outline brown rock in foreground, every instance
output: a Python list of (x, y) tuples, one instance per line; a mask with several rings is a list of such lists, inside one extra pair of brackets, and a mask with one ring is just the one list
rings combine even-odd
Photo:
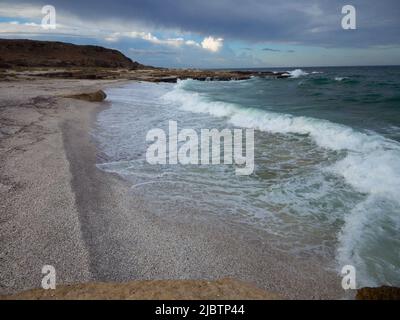
[(393, 287), (387, 286), (382, 286), (380, 287), (372, 288), (368, 287), (357, 290), (356, 300), (400, 300), (400, 288)]
[(100, 102), (106, 99), (107, 96), (105, 92), (101, 90), (98, 90), (98, 91), (90, 93), (86, 93), (78, 94), (74, 95), (64, 96), (65, 98), (69, 98), (87, 101), (92, 102)]
[(133, 70), (143, 67), (140, 63), (134, 62), (119, 51), (98, 46), (88, 45), (76, 45), (68, 43), (19, 39), (0, 39), (0, 68), (26, 67), (30, 68), (35, 67), (89, 67), (112, 68), (123, 68)]
[(56, 290), (51, 290), (35, 289), (9, 296), (0, 296), (0, 300), (23, 300), (27, 299), (32, 300), (95, 300), (99, 299), (114, 300), (177, 300), (181, 299), (188, 300), (218, 300), (222, 299), (233, 300), (249, 299), (264, 300), (275, 300), (282, 299), (278, 295), (264, 291), (246, 283), (232, 279), (223, 279), (215, 281), (195, 280), (151, 280), (135, 281), (124, 283), (90, 283), (58, 286)]

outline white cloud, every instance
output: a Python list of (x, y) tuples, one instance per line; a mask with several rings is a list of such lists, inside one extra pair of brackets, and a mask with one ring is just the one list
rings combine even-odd
[(26, 23), (23, 24), (27, 26), (38, 27), (39, 25), (39, 24), (32, 22), (28, 22)]
[(217, 52), (222, 48), (223, 44), (223, 39), (221, 38), (215, 38), (211, 36), (205, 38), (204, 39), (201, 43), (202, 48), (213, 52)]
[(109, 42), (115, 42), (119, 40), (119, 33), (114, 33), (112, 34), (111, 34), (105, 37), (104, 40), (108, 41)]
[(191, 40), (188, 40), (184, 43), (189, 46), (193, 46), (200, 47), (200, 44), (195, 41)]
[(184, 38), (180, 37), (174, 38), (160, 39), (149, 32), (139, 32), (133, 31), (131, 32), (127, 32), (119, 33), (119, 36), (125, 36), (133, 38), (140, 38), (140, 39), (148, 41), (155, 44), (164, 45), (174, 46), (178, 47), (184, 44), (187, 44), (187, 41), (185, 42)]
[(129, 31), (131, 32), (117, 32), (105, 37), (106, 41), (114, 42), (119, 40), (122, 37), (128, 37), (148, 41), (154, 44), (165, 45), (179, 47), (184, 45), (189, 46), (202, 47), (200, 44), (193, 40), (186, 40), (182, 37), (173, 38), (161, 39), (149, 32)]
[[(182, 38), (180, 35), (174, 38), (160, 38), (154, 35), (150, 32), (144, 31), (140, 26), (128, 25), (117, 23), (113, 20), (107, 21), (103, 21), (100, 28), (97, 22), (89, 21), (84, 21), (80, 18), (65, 12), (57, 11), (57, 28), (50, 32), (41, 27), (40, 22), (43, 15), (41, 11), (41, 6), (27, 5), (17, 5), (9, 2), (6, 6), (1, 6), (0, 11), (0, 16), (17, 18), (14, 21), (6, 22), (0, 22), (0, 35), (5, 36), (15, 36), (16, 34), (37, 36), (50, 34), (55, 35), (59, 34), (80, 37), (87, 37), (100, 38), (110, 42), (116, 42), (125, 37), (130, 38), (140, 39), (162, 46), (164, 45), (178, 48), (184, 46), (202, 49), (213, 52), (218, 52), (223, 46), (223, 38), (205, 37), (201, 43), (194, 40)], [(18, 18), (29, 19), (29, 22), (17, 21)], [(142, 29), (141, 31), (128, 31), (134, 29)]]

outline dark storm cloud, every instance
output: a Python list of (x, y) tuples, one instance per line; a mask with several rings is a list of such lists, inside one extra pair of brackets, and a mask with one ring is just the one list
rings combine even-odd
[(265, 48), (261, 49), (262, 51), (273, 52), (282, 52), (293, 53), (296, 51), (294, 50), (289, 50), (283, 51), (278, 49), (268, 48)]
[[(152, 27), (176, 29), (186, 32), (193, 32), (205, 35), (213, 35), (230, 39), (246, 40), (252, 42), (272, 41), (297, 43), (311, 45), (349, 47), (362, 47), (372, 45), (400, 44), (400, 1), (396, 0), (323, 0), (319, 1), (311, 0), (298, 1), (294, 0), (250, 0), (246, 1), (240, 0), (117, 0), (110, 1), (104, 0), (67, 1), (63, 0), (30, 0), (21, 2), (44, 5), (50, 3), (60, 10), (75, 14), (81, 18), (99, 21), (106, 18), (119, 19), (126, 22), (133, 21)], [(341, 28), (341, 7), (346, 4), (350, 4), (355, 6), (357, 10), (357, 30), (346, 31)]]
[(274, 49), (270, 48), (264, 48), (261, 50), (265, 51), (276, 52), (281, 52), (281, 50)]

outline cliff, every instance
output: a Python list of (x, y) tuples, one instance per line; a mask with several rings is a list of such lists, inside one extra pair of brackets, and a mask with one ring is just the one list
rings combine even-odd
[(135, 70), (144, 67), (137, 62), (133, 61), (116, 50), (104, 48), (99, 46), (85, 45), (77, 45), (60, 42), (39, 41), (31, 40), (19, 40), (15, 39), (11, 40), (4, 39), (0, 39), (0, 67), (4, 68), (21, 67), (56, 67), (60, 68), (69, 67), (89, 67), (112, 68), (121, 68)]

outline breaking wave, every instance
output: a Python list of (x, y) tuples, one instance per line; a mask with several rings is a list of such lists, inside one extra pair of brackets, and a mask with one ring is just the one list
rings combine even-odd
[(299, 69), (294, 69), (296, 70), (288, 71), (287, 72), (290, 76), (292, 78), (299, 78), (299, 77), (308, 75), (310, 73), (303, 71), (305, 70)]
[[(357, 191), (366, 195), (366, 200), (355, 205), (352, 211), (344, 217), (344, 226), (339, 235), (339, 244), (337, 257), (340, 265), (351, 264), (356, 265), (359, 278), (359, 285), (376, 285), (380, 283), (399, 284), (400, 275), (395, 266), (400, 264), (400, 250), (389, 250), (400, 246), (400, 144), (375, 133), (366, 133), (354, 130), (350, 127), (325, 120), (301, 116), (296, 116), (253, 108), (249, 108), (236, 104), (213, 100), (197, 92), (185, 90), (186, 84), (193, 80), (179, 81), (173, 90), (164, 95), (163, 99), (178, 105), (184, 110), (197, 113), (205, 113), (218, 117), (225, 117), (232, 125), (274, 133), (290, 133), (306, 135), (312, 139), (319, 147), (342, 152), (346, 155), (327, 169), (337, 175), (342, 176), (349, 185)], [(298, 69), (290, 72), (291, 76), (296, 78), (308, 73)], [(392, 270), (392, 274), (383, 274), (381, 268), (385, 263), (385, 269)]]

